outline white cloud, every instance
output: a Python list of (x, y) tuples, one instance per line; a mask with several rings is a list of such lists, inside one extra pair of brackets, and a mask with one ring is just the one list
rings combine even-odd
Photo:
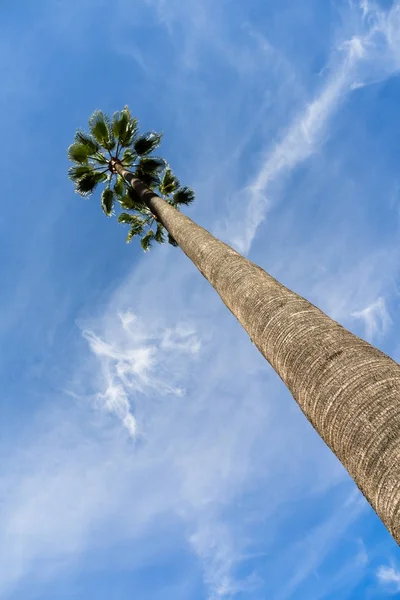
[[(262, 499), (263, 514), (276, 521), (268, 536), (268, 545), (278, 544), (281, 503), (302, 494), (322, 493), (342, 479), (344, 472), (296, 410), (292, 412), (278, 400), (283, 388), (214, 292), (182, 255), (177, 255), (170, 262), (168, 252), (146, 256), (120, 289), (112, 297), (104, 314), (89, 325), (97, 332), (95, 338), (89, 337), (90, 347), (101, 368), (101, 377), (91, 381), (104, 401), (104, 391), (111, 380), (121, 399), (129, 403), (130, 414), (137, 420), (137, 429), (143, 441), (137, 448), (134, 461), (144, 465), (155, 464), (163, 476), (157, 483), (157, 495), (166, 497), (165, 510), (179, 515), (187, 533), (187, 540), (201, 563), (211, 600), (234, 597), (240, 591), (251, 590), (259, 584), (260, 574), (238, 575), (252, 539), (243, 522), (236, 523), (229, 514), (235, 504), (247, 491), (256, 490)], [(137, 350), (153, 348), (150, 359), (137, 368)], [(140, 489), (139, 501), (151, 505), (150, 490)], [(143, 475), (151, 479), (151, 473), (143, 469)], [(184, 397), (175, 391), (187, 389)], [(136, 470), (129, 477), (134, 483)], [(153, 278), (143, 277), (151, 271)], [(168, 298), (168, 304), (159, 298)]]
[(367, 566), (369, 562), (369, 557), (365, 544), (362, 539), (358, 539), (360, 540), (357, 540), (358, 548), (358, 552), (355, 556), (355, 564), (361, 567)]
[(313, 153), (324, 131), (328, 120), (335, 109), (348, 83), (351, 62), (349, 53), (343, 66), (333, 74), (326, 85), (316, 99), (311, 102), (288, 129), (280, 143), (268, 154), (263, 166), (253, 180), (242, 192), (248, 199), (244, 223), (240, 221), (240, 230), (235, 234), (231, 235), (230, 243), (242, 253), (248, 253), (257, 230), (264, 218), (270, 202), (267, 191), (268, 185), (279, 176), (294, 168)]
[(255, 574), (240, 579), (232, 577), (232, 571), (234, 567), (240, 565), (240, 557), (242, 553), (242, 543), (233, 537), (232, 528), (221, 522), (218, 518), (214, 521), (208, 516), (204, 522), (200, 521), (197, 531), (190, 536), (189, 540), (194, 550), (203, 562), (204, 579), (210, 590), (209, 600), (218, 600), (234, 597), (238, 594), (255, 590), (260, 582)]
[(369, 3), (369, 1), (367, 0), (361, 0), (360, 5), (361, 11), (362, 9), (362, 15), (364, 19), (368, 14), (370, 10)]
[(380, 583), (384, 585), (393, 584), (395, 590), (400, 592), (400, 571), (392, 567), (380, 566), (377, 570), (376, 575)]
[(332, 72), (325, 85), (316, 98), (306, 106), (284, 133), (282, 139), (271, 151), (267, 151), (263, 166), (251, 182), (242, 192), (248, 199), (244, 222), (240, 220), (240, 229), (232, 223), (229, 227), (230, 231), (230, 243), (242, 253), (248, 253), (257, 230), (264, 219), (271, 200), (268, 195), (268, 185), (278, 177), (286, 174), (300, 163), (312, 155), (320, 142), (328, 121), (339, 103), (349, 84), (353, 66), (357, 58), (357, 54), (352, 44), (349, 44), (344, 53), (343, 62)]
[[(43, 578), (51, 578), (75, 564), (91, 543), (101, 543), (95, 535), (99, 527), (106, 531), (109, 545), (131, 528), (140, 536), (140, 529), (147, 521), (146, 515), (162, 511), (167, 498), (160, 500), (158, 510), (154, 505), (156, 498), (152, 498), (152, 506), (142, 506), (129, 481), (136, 467), (126, 441), (119, 431), (107, 430), (95, 423), (87, 410), (71, 411), (71, 405), (61, 397), (57, 399), (61, 407), (56, 410), (48, 407), (45, 413), (41, 412), (30, 422), (32, 433), (26, 432), (23, 441), (1, 469), (0, 510), (0, 559), (2, 566), (0, 577), (0, 594), (2, 598), (13, 589), (28, 580), (35, 584)], [(129, 518), (131, 508), (136, 511), (136, 522)]]
[(364, 321), (365, 329), (365, 335), (367, 339), (372, 341), (376, 337), (381, 337), (386, 334), (389, 328), (392, 323), (384, 298), (380, 297), (365, 308), (359, 311), (352, 312), (353, 317)]
[(257, 174), (241, 192), (241, 197), (247, 197), (245, 214), (238, 218), (237, 208), (228, 226), (228, 241), (242, 253), (248, 253), (257, 231), (274, 199), (271, 197), (270, 186), (279, 178), (284, 177), (300, 164), (318, 151), (327, 134), (329, 124), (333, 115), (348, 93), (373, 81), (386, 78), (400, 69), (400, 38), (398, 34), (400, 19), (400, 6), (397, 2), (392, 9), (386, 12), (371, 7), (364, 3), (361, 7), (365, 16), (368, 10), (369, 19), (366, 30), (362, 35), (353, 35), (332, 50), (329, 73), (326, 81), (313, 100), (301, 109), (275, 146), (264, 153), (263, 163)]
[(194, 357), (199, 353), (201, 345), (194, 328), (185, 323), (178, 323), (176, 327), (170, 327), (160, 330), (149, 324), (145, 327), (130, 310), (108, 317), (112, 333), (105, 333), (111, 341), (107, 341), (88, 330), (84, 330), (83, 335), (89, 343), (92, 352), (100, 360), (103, 381), (100, 385), (104, 390), (97, 393), (97, 403), (119, 417), (132, 436), (138, 433), (136, 420), (128, 396), (133, 393), (149, 394), (150, 393), (184, 395), (184, 388), (170, 384), (173, 361)]

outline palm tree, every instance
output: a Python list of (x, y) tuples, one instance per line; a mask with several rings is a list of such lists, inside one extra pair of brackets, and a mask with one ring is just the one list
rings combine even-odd
[(132, 211), (133, 215), (126, 212), (119, 213), (118, 221), (130, 226), (127, 242), (140, 235), (142, 248), (147, 252), (154, 241), (162, 243), (168, 240), (172, 245), (177, 245), (172, 236), (167, 232), (162, 222), (146, 203), (142, 200), (135, 187), (135, 181), (146, 186), (147, 192), (156, 189), (166, 202), (177, 209), (182, 205), (189, 205), (194, 199), (194, 192), (186, 187), (182, 187), (165, 160), (150, 155), (160, 144), (162, 135), (152, 132), (139, 136), (137, 120), (132, 118), (129, 110), (127, 106), (120, 112), (114, 114), (111, 121), (100, 111), (95, 111), (89, 121), (90, 135), (78, 130), (74, 142), (68, 149), (68, 157), (75, 165), (69, 169), (69, 176), (75, 183), (76, 192), (83, 196), (90, 196), (99, 183), (107, 183), (101, 194), (101, 205), (104, 212), (109, 217), (113, 215), (116, 200), (123, 209)]
[(262, 269), (213, 236), (179, 211), (180, 206), (190, 204), (194, 198), (193, 191), (181, 185), (164, 159), (149, 156), (160, 145), (161, 135), (154, 133), (138, 136), (137, 123), (126, 107), (110, 120), (98, 110), (89, 119), (90, 135), (79, 131), (68, 151), (70, 159), (75, 163), (69, 172), (79, 194), (87, 196), (101, 183), (106, 183), (101, 196), (102, 207), (107, 216), (112, 216), (116, 200), (124, 210), (117, 219), (122, 223), (129, 225), (128, 242), (135, 236), (140, 236), (143, 249), (148, 250), (153, 240), (160, 243), (167, 241), (180, 247), (214, 288), (225, 304), (246, 330), (255, 345), (285, 383), (308, 420), (342, 463), (398, 543), (400, 543), (400, 366), (385, 354), (348, 331), (309, 302), (284, 286)]

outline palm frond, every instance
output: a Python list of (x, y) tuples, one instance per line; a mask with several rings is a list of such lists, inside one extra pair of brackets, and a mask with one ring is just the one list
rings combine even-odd
[(132, 215), (128, 213), (122, 212), (118, 217), (118, 222), (124, 224), (131, 224), (133, 219), (135, 218), (134, 215)]
[(115, 137), (118, 141), (121, 147), (126, 147), (130, 146), (137, 131), (138, 123), (136, 119), (132, 118), (131, 113), (126, 105), (123, 110), (119, 112), (114, 113), (112, 121), (112, 127), (113, 133)]
[(136, 139), (133, 145), (135, 152), (140, 156), (144, 156), (149, 154), (157, 148), (161, 144), (162, 135), (152, 132), (143, 135), (137, 138)]
[(90, 154), (93, 154), (99, 151), (100, 149), (99, 145), (91, 136), (86, 133), (79, 130), (78, 130), (75, 135), (75, 140), (79, 143), (85, 145), (89, 150), (90, 148)]
[(115, 146), (115, 139), (109, 121), (108, 117), (105, 116), (102, 111), (96, 110), (91, 116), (89, 120), (89, 127), (91, 134), (96, 141), (102, 146), (108, 150), (112, 150)]
[(138, 121), (135, 119), (131, 119), (128, 124), (126, 130), (123, 135), (120, 135), (120, 143), (122, 147), (127, 147), (131, 145), (136, 134), (137, 134), (138, 126)]
[(150, 230), (142, 237), (141, 241), (141, 245), (144, 251), (147, 252), (152, 246), (152, 242), (155, 236), (154, 231)]
[(83, 196), (89, 196), (94, 190), (98, 184), (107, 180), (107, 174), (103, 173), (93, 170), (92, 170), (81, 177), (76, 181), (75, 190), (77, 193)]
[(135, 228), (132, 227), (129, 231), (126, 239), (126, 243), (130, 243), (132, 240), (137, 234)]
[(138, 232), (142, 232), (144, 225), (143, 219), (139, 217), (138, 216), (123, 212), (118, 217), (118, 222), (123, 224), (127, 224), (131, 226), (133, 226), (137, 228)]
[(175, 247), (178, 247), (178, 245), (177, 243), (170, 233), (169, 232), (167, 237), (168, 239), (168, 243)]
[(160, 244), (164, 243), (166, 240), (165, 230), (163, 225), (160, 223), (158, 223), (157, 226), (156, 233), (155, 231), (154, 237), (155, 241)]
[(88, 159), (91, 154), (90, 148), (84, 144), (80, 142), (75, 142), (69, 146), (68, 151), (68, 156), (69, 160), (76, 163), (81, 164), (87, 163)]
[(133, 210), (144, 214), (146, 209), (146, 205), (141, 202), (127, 194), (125, 194), (125, 195), (119, 198), (117, 198), (122, 208), (126, 210)]
[(125, 167), (130, 167), (136, 161), (137, 157), (137, 155), (129, 148), (128, 148), (124, 150), (122, 157), (122, 162)]
[(134, 172), (134, 176), (141, 180), (146, 186), (147, 187), (152, 190), (160, 184), (160, 178), (158, 174), (154, 173), (145, 173), (141, 170), (138, 167)]
[(138, 169), (146, 174), (150, 174), (154, 175), (158, 173), (164, 169), (166, 165), (166, 161), (164, 159), (156, 157), (145, 157), (141, 158), (138, 164)]
[(121, 213), (118, 218), (118, 221), (123, 224), (127, 224), (131, 226), (126, 240), (128, 244), (134, 236), (142, 234), (144, 227), (144, 220), (136, 215), (132, 215), (127, 213)]
[(128, 235), (126, 241), (128, 243), (131, 241), (134, 236), (141, 235), (144, 226), (134, 224), (130, 229), (128, 233)]
[(134, 210), (136, 205), (136, 203), (133, 199), (132, 200), (128, 194), (126, 194), (120, 198), (118, 198), (118, 200), (122, 208), (126, 210)]
[(98, 151), (92, 155), (92, 158), (100, 164), (103, 165), (108, 165), (109, 161), (107, 158), (102, 152)]
[(180, 183), (177, 177), (175, 176), (170, 168), (167, 168), (164, 173), (164, 175), (159, 188), (160, 193), (164, 196), (167, 196), (176, 191), (180, 187)]
[(108, 187), (103, 190), (103, 191), (101, 195), (101, 206), (103, 211), (106, 216), (111, 217), (113, 212), (114, 200), (114, 192)]
[(120, 132), (124, 130), (126, 126), (129, 121), (129, 116), (123, 111), (117, 111), (113, 114), (111, 126), (114, 136), (118, 141)]
[(136, 203), (142, 206), (144, 205), (144, 204), (140, 197), (137, 193), (131, 186), (127, 186), (127, 193), (130, 198)]
[(92, 166), (88, 164), (82, 164), (84, 165), (71, 166), (68, 170), (68, 175), (71, 180), (75, 182), (81, 178), (82, 176), (86, 175), (94, 170)]
[(117, 175), (116, 183), (115, 183), (114, 187), (114, 191), (117, 196), (122, 196), (125, 188), (125, 183), (123, 178), (119, 175)]
[(174, 193), (173, 198), (173, 204), (178, 205), (188, 205), (190, 204), (194, 201), (195, 197), (194, 191), (187, 187), (181, 187)]

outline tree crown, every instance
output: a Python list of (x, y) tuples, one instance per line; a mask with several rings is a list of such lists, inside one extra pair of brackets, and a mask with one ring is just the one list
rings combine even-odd
[(115, 164), (118, 163), (166, 201), (179, 210), (181, 206), (191, 204), (194, 199), (194, 192), (190, 189), (182, 186), (166, 161), (162, 158), (152, 155), (161, 143), (162, 135), (155, 132), (150, 132), (140, 135), (138, 131), (138, 120), (132, 116), (126, 105), (123, 110), (115, 113), (110, 120), (101, 110), (96, 110), (89, 119), (89, 133), (77, 130), (73, 144), (68, 148), (68, 159), (73, 163), (68, 172), (70, 179), (75, 183), (75, 191), (82, 196), (89, 197), (99, 185), (104, 184), (101, 196), (101, 207), (107, 217), (114, 216), (116, 204), (120, 206), (124, 212), (119, 212), (118, 221), (129, 226), (127, 242), (131, 241), (135, 236), (140, 236), (142, 248), (146, 251), (151, 247), (153, 241), (160, 243), (167, 241), (173, 245), (177, 244), (146, 205), (138, 197), (132, 188), (115, 169)]

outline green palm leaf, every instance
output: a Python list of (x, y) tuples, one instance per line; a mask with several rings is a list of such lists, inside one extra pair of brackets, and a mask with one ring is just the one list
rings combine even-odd
[(134, 228), (131, 228), (128, 233), (126, 240), (126, 243), (130, 243), (132, 241), (133, 237), (137, 235), (137, 234)]
[(130, 149), (128, 148), (124, 150), (122, 157), (122, 162), (125, 167), (129, 167), (136, 161), (137, 157), (137, 155)]
[(195, 197), (194, 191), (187, 187), (182, 187), (175, 192), (173, 196), (173, 204), (180, 205), (188, 205), (192, 203), (194, 201)]
[(93, 166), (92, 168), (89, 164), (83, 165), (73, 166), (68, 169), (68, 174), (70, 179), (75, 182), (81, 178), (83, 176), (93, 171)]
[(152, 246), (152, 242), (155, 236), (154, 232), (150, 229), (143, 237), (141, 240), (141, 245), (144, 251), (147, 252)]
[(91, 116), (89, 120), (89, 127), (91, 134), (96, 141), (102, 146), (108, 150), (112, 150), (115, 146), (115, 140), (108, 118), (100, 110), (96, 110)]
[(84, 132), (82, 132), (78, 130), (75, 135), (75, 140), (79, 143), (85, 145), (88, 149), (89, 150), (90, 148), (90, 154), (94, 154), (100, 150), (99, 144), (89, 135)]
[(118, 200), (122, 208), (126, 210), (134, 210), (138, 212), (143, 212), (145, 209), (145, 205), (138, 200), (136, 196), (129, 194), (130, 187), (123, 196), (118, 198)]
[(151, 157), (152, 158), (145, 157), (147, 158), (141, 158), (138, 164), (138, 169), (144, 173), (149, 174), (155, 175), (161, 171), (165, 168), (166, 164), (165, 160), (161, 158)]
[(168, 237), (168, 243), (175, 247), (178, 247), (178, 245), (174, 238), (168, 233), (167, 239)]
[(68, 157), (70, 161), (80, 164), (87, 163), (89, 157), (91, 153), (90, 149), (85, 145), (79, 142), (75, 142), (69, 146), (68, 151)]
[(161, 223), (158, 223), (157, 226), (156, 233), (155, 231), (154, 237), (155, 241), (159, 243), (160, 244), (164, 243), (166, 240), (165, 232), (164, 227)]
[(123, 224), (127, 224), (131, 226), (133, 226), (137, 228), (138, 232), (141, 232), (143, 228), (144, 224), (143, 219), (139, 217), (138, 216), (123, 212), (118, 217), (118, 222)]
[(118, 221), (123, 224), (127, 224), (131, 227), (126, 240), (128, 244), (134, 236), (142, 234), (144, 227), (144, 220), (136, 215), (132, 215), (127, 213), (121, 213), (118, 218)]
[(117, 175), (116, 183), (115, 183), (114, 187), (114, 191), (117, 196), (122, 196), (125, 188), (125, 183), (123, 178), (119, 175)]
[(118, 222), (124, 224), (131, 224), (135, 217), (132, 215), (128, 213), (122, 212), (118, 217)]
[(120, 133), (123, 132), (129, 122), (129, 116), (123, 111), (117, 111), (113, 114), (112, 121), (112, 128), (113, 134), (116, 139), (119, 139)]
[(137, 168), (134, 172), (135, 177), (136, 177), (142, 181), (149, 189), (153, 189), (158, 186), (159, 186), (160, 182), (160, 179), (159, 175), (152, 173), (146, 173), (141, 170)]
[(137, 131), (138, 124), (136, 119), (133, 119), (127, 106), (125, 106), (123, 110), (119, 112), (114, 113), (112, 123), (112, 130), (115, 137), (118, 141), (121, 147), (125, 147), (130, 146)]
[(114, 192), (108, 187), (103, 190), (103, 191), (101, 195), (101, 205), (102, 209), (106, 216), (111, 217), (113, 212), (114, 200)]
[(126, 189), (126, 194), (129, 198), (130, 202), (133, 203), (134, 209), (137, 210), (141, 210), (147, 207), (132, 187), (128, 186)]
[(163, 196), (167, 196), (176, 191), (180, 187), (180, 183), (177, 177), (175, 176), (170, 168), (166, 168), (163, 178), (159, 187), (159, 191)]
[(92, 155), (92, 158), (100, 164), (103, 165), (108, 165), (109, 161), (104, 154), (99, 151)]
[(135, 136), (137, 132), (138, 126), (138, 121), (135, 119), (130, 119), (129, 123), (123, 135), (120, 135), (120, 143), (122, 147), (127, 147), (131, 145)]
[(126, 194), (120, 198), (118, 198), (118, 200), (122, 208), (126, 210), (131, 210), (135, 209), (136, 204), (134, 200), (130, 198), (131, 197), (127, 194)]
[(98, 172), (92, 170), (86, 174), (76, 181), (75, 189), (77, 193), (83, 196), (89, 196), (94, 190), (98, 184), (107, 180), (107, 174)]
[(136, 139), (133, 146), (136, 153), (140, 156), (144, 156), (149, 154), (157, 148), (161, 142), (162, 136), (163, 135), (151, 132), (141, 136)]

